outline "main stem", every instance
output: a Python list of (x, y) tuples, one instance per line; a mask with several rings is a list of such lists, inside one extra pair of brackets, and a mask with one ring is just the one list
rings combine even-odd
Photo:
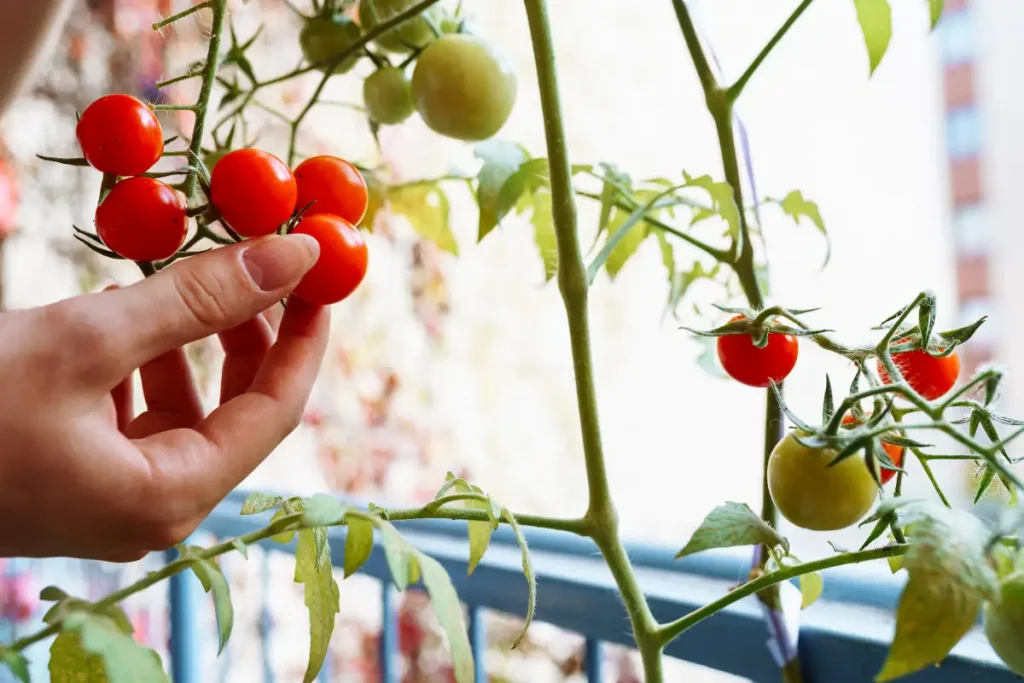
[(619, 534), (618, 517), (611, 496), (601, 441), (588, 321), (588, 281), (578, 238), (575, 200), (558, 89), (553, 42), (545, 0), (525, 0), (538, 77), (550, 171), (553, 215), (559, 258), (558, 281), (567, 314), (589, 491), (589, 503), (586, 517), (592, 525), (593, 538), (606, 560), (621, 593), (643, 661), (646, 682), (659, 683), (663, 680), (661, 650), (658, 627), (641, 590)]

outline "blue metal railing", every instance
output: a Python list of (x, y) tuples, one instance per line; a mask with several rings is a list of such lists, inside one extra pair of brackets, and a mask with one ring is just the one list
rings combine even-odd
[[(823, 599), (801, 615), (800, 654), (808, 682), (866, 683), (881, 669), (892, 635), (892, 615), (904, 579), (845, 568), (826, 571)], [(586, 639), (584, 666), (588, 682), (602, 682), (602, 642), (632, 645), (627, 619), (616, 587), (593, 542), (559, 532), (527, 531), (539, 585), (536, 619), (583, 635)], [(483, 616), (486, 609), (524, 616), (527, 600), (519, 548), (510, 532), (503, 528), (493, 534), (490, 549), (471, 577), (467, 577), (468, 550), (464, 524), (439, 519), (401, 522), (401, 530), (413, 544), (439, 561), (448, 571), (461, 598), (469, 607), (468, 631), (476, 658), (476, 680), (485, 681), (487, 638)], [(748, 573), (749, 553), (705, 553), (676, 562), (673, 549), (635, 544), (628, 549), (656, 619), (672, 620), (722, 595)], [(738, 602), (693, 628), (666, 648), (667, 655), (759, 682), (778, 681), (778, 670), (766, 646), (768, 635), (759, 604), (752, 597)], [(199, 683), (204, 680), (198, 672), (199, 640), (195, 635), (197, 581), (187, 573), (171, 579), (171, 658), (174, 683)], [(911, 683), (1008, 683), (1021, 680), (1002, 667), (980, 633), (971, 633), (940, 666), (903, 679)], [(382, 582), (382, 626), (379, 651), (382, 683), (399, 682), (397, 614), (383, 549), (377, 546), (361, 572)], [(261, 527), (266, 521), (238, 515), (245, 493), (235, 492), (201, 525), (201, 530), (219, 537), (233, 537)], [(337, 567), (343, 564), (345, 529), (330, 530), (332, 561)], [(294, 545), (267, 544), (270, 549), (294, 553)], [(270, 634), (266, 613), (263, 620), (264, 655)], [(268, 660), (264, 662), (264, 683), (274, 681)], [(329, 681), (327, 667), (319, 680)]]

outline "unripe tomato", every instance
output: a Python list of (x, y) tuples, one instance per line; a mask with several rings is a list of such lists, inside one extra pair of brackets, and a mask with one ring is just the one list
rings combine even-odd
[[(945, 357), (934, 357), (922, 350), (912, 350), (904, 352), (892, 354), (893, 361), (909, 385), (919, 394), (927, 400), (934, 400), (946, 394), (955, 384), (960, 371), (960, 361), (956, 351)], [(891, 383), (891, 377), (879, 361), (877, 365), (882, 382), (886, 384)]]
[(772, 498), (781, 514), (792, 523), (802, 528), (819, 531), (839, 530), (856, 523), (870, 510), (877, 496), (878, 488), (861, 455), (855, 454), (830, 467), (838, 452), (829, 448), (815, 449), (801, 445), (791, 433), (777, 444), (770, 456), (767, 468), (768, 485)]
[(368, 194), (366, 182), (357, 168), (347, 161), (337, 157), (324, 155), (307, 159), (298, 165), (295, 170), (298, 195), (296, 206), (301, 209), (307, 207), (303, 216), (322, 214), (331, 214), (339, 217), (354, 225), (358, 225), (367, 210)]
[(509, 117), (516, 100), (517, 82), (515, 74), (503, 56), (482, 39), (469, 35), (446, 35), (434, 41), (420, 54), (412, 77), (412, 89), (416, 108), (428, 127), (445, 136), (461, 140), (476, 141), (489, 138), (499, 131)]
[(296, 297), (308, 303), (316, 305), (328, 305), (341, 301), (350, 295), (362, 281), (366, 273), (368, 261), (367, 247), (359, 231), (344, 219), (328, 214), (320, 214), (301, 219), (292, 233), (312, 235), (320, 244), (320, 256), (313, 268), (305, 275), (293, 292)]
[(96, 210), (95, 219), (98, 235), (106, 246), (122, 257), (136, 261), (156, 261), (165, 259), (175, 254), (184, 242), (187, 230), (186, 202), (182, 194), (159, 180), (138, 176), (119, 181), (110, 191)]
[(372, 119), (383, 124), (392, 125), (400, 123), (408, 118), (415, 111), (410, 81), (402, 70), (394, 67), (383, 67), (366, 78), (363, 85), (363, 96), (366, 109)]
[(221, 158), (211, 173), (211, 201), (231, 228), (241, 235), (247, 237), (261, 236), (275, 232), (281, 224), (291, 217), (296, 207), (297, 193), (296, 181), (287, 165), (274, 155), (260, 150), (246, 148), (232, 151)]
[(135, 176), (146, 172), (158, 161), (164, 149), (162, 128), (153, 110), (141, 101), (128, 95), (114, 94), (99, 98), (89, 105), (82, 114), (77, 124), (76, 135), (84, 156), (91, 166), (104, 173), (111, 173), (121, 176)]
[[(746, 385), (757, 387), (768, 387), (770, 379), (780, 383), (789, 375), (797, 362), (799, 347), (796, 337), (792, 335), (770, 332), (766, 346), (762, 348), (758, 348), (749, 334), (726, 335), (718, 337), (716, 346), (718, 358), (727, 374), (734, 379)], [(729, 322), (743, 321), (744, 316), (734, 316)]]
[[(889, 458), (896, 467), (902, 467), (904, 448), (896, 445), (883, 442), (882, 446)], [(883, 486), (896, 475), (896, 471), (879, 467), (880, 480)], [(842, 420), (842, 425), (849, 425), (856, 424), (857, 420), (852, 413), (848, 413)]]
[[(361, 35), (360, 26), (344, 15), (330, 16), (318, 16), (307, 19), (300, 33), (300, 45), (304, 56), (312, 65), (330, 61), (357, 42)], [(343, 74), (352, 69), (361, 56), (361, 52), (358, 51), (333, 68), (332, 73)], [(317, 69), (326, 72), (330, 67), (321, 66)]]
[(212, 172), (213, 169), (222, 158), (232, 150), (230, 150), (225, 148), (211, 151), (204, 156), (203, 161), (208, 171)]
[(990, 643), (1003, 662), (1015, 673), (1024, 676), (1024, 571), (1019, 571), (1008, 576), (1001, 582), (997, 599), (986, 605), (984, 619), (985, 631)]
[[(397, 53), (407, 53), (427, 45), (435, 36), (430, 25), (424, 16), (435, 22), (439, 22), (443, 17), (441, 10), (435, 5), (426, 10), (424, 14), (408, 21), (376, 38), (377, 45), (386, 50)], [(368, 32), (378, 25), (411, 8), (419, 0), (361, 0), (358, 12), (359, 21), (363, 30)]]

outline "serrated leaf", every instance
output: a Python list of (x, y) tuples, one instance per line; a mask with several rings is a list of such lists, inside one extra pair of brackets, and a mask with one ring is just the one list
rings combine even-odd
[(304, 500), (303, 517), (303, 525), (309, 527), (323, 527), (335, 524), (343, 520), (347, 510), (346, 506), (333, 496), (326, 494), (317, 494)]
[(344, 577), (349, 577), (365, 564), (372, 552), (373, 546), (373, 524), (368, 520), (350, 514), (347, 520), (348, 531), (346, 539), (344, 559)]
[(826, 239), (826, 255), (823, 263), (827, 265), (830, 259), (831, 245), (826, 227), (817, 204), (804, 198), (800, 190), (793, 190), (782, 199), (778, 203), (783, 212), (794, 220), (799, 225), (801, 218), (808, 218)]
[(734, 238), (739, 235), (740, 215), (735, 199), (735, 195), (732, 186), (726, 181), (716, 182), (708, 175), (694, 178), (684, 171), (684, 176), (687, 186), (699, 187), (705, 190), (712, 201), (712, 209), (726, 221), (728, 228), (727, 235)]
[(522, 164), (528, 160), (530, 156), (520, 144), (499, 140), (488, 140), (477, 145), (474, 149), (474, 155), (484, 162), (478, 175), (477, 200), (479, 208), (478, 242), (493, 230), (515, 205), (527, 186), (525, 175), (518, 173)]
[[(51, 647), (50, 671), (52, 683), (67, 683), (85, 681), (89, 683), (137, 683), (141, 681), (157, 683), (168, 683), (168, 678), (157, 653), (136, 643), (131, 637), (121, 632), (114, 623), (105, 617), (79, 612), (69, 616), (64, 623), (64, 630)], [(87, 677), (83, 679), (80, 672), (85, 672)], [(57, 644), (65, 634), (69, 636)]]
[(212, 595), (218, 627), (219, 644), (218, 655), (222, 653), (230, 637), (233, 626), (233, 608), (231, 600), (229, 585), (218, 564), (210, 560), (197, 558), (190, 563), (190, 567), (202, 583), (204, 590)]
[(449, 223), (449, 202), (447, 197), (436, 184), (418, 184), (392, 188), (389, 194), (390, 205), (392, 213), (405, 217), (420, 235), (436, 244), (440, 248), (453, 254), (458, 254), (458, 247)]
[(475, 669), (472, 650), (468, 638), (466, 626), (463, 618), (462, 607), (449, 575), (439, 563), (430, 557), (418, 552), (420, 565), (422, 569), (422, 580), (430, 596), (435, 613), (442, 628), (446, 634), (452, 656), (454, 672), (457, 683), (473, 683), (475, 679)]
[(854, 0), (857, 17), (863, 36), (869, 59), (869, 73), (873, 74), (887, 51), (892, 35), (892, 27), (891, 10), (888, 0)]
[(533, 198), (532, 222), (534, 229), (534, 241), (544, 267), (545, 281), (550, 281), (557, 272), (559, 260), (558, 248), (552, 210), (552, 198), (550, 192), (544, 188), (534, 193)]
[(528, 606), (523, 628), (519, 636), (513, 643), (512, 648), (516, 648), (525, 637), (534, 615), (536, 604), (536, 578), (525, 536), (511, 512), (506, 509), (502, 509), (502, 516), (509, 524), (515, 535), (521, 550), (523, 572), (528, 584)]
[(930, 28), (934, 29), (941, 17), (944, 9), (944, 0), (928, 0), (929, 4), (930, 22)]
[(299, 533), (296, 555), (294, 582), (304, 584), (305, 604), (308, 608), (310, 624), (310, 652), (306, 671), (303, 678), (303, 683), (311, 683), (317, 676), (325, 660), (335, 622), (335, 617), (340, 611), (340, 598), (339, 587), (333, 576), (331, 564), (321, 565), (318, 561), (318, 541), (314, 529), (303, 529)]
[(255, 492), (248, 496), (242, 506), (240, 514), (245, 515), (257, 514), (268, 510), (276, 508), (282, 504), (284, 499), (280, 496), (271, 495)]
[[(274, 535), (270, 537), (272, 541), (283, 544), (288, 544), (294, 539), (296, 532), (295, 530), (289, 530)], [(272, 523), (289, 514), (286, 510), (280, 509), (271, 517), (271, 523)]]
[(23, 683), (30, 683), (30, 676), (27, 659), (19, 652), (4, 648), (0, 648), (0, 664), (3, 664), (17, 679)]
[(886, 661), (875, 681), (893, 680), (940, 662), (976, 622), (983, 601), (996, 593), (996, 577), (986, 560), (985, 543), (988, 534), (979, 520), (967, 514), (928, 504), (912, 508), (914, 541), (904, 560), (909, 576), (897, 609), (896, 633)]
[(799, 577), (799, 584), (802, 597), (801, 609), (806, 609), (819, 599), (823, 592), (824, 583), (821, 575), (817, 572), (813, 572), (804, 574)]
[(717, 507), (709, 513), (687, 543), (676, 555), (677, 559), (708, 549), (763, 544), (769, 547), (782, 546), (785, 552), (789, 553), (789, 542), (766, 523), (744, 503), (729, 502)]

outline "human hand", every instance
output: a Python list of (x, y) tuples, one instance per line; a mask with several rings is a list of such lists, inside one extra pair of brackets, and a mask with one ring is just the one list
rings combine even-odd
[[(74, 556), (128, 562), (181, 541), (191, 533), (219, 501), (265, 459), (298, 424), (327, 345), (329, 311), (291, 298), (275, 336), (263, 313), (287, 296), (320, 255), (316, 240), (302, 235), (266, 237), (192, 257), (129, 287), (76, 297), (46, 307), (0, 313), (0, 460), (0, 556)], [(219, 407), (206, 416), (182, 346), (217, 333), (225, 352)], [(134, 416), (131, 377), (138, 368), (148, 410)]]

